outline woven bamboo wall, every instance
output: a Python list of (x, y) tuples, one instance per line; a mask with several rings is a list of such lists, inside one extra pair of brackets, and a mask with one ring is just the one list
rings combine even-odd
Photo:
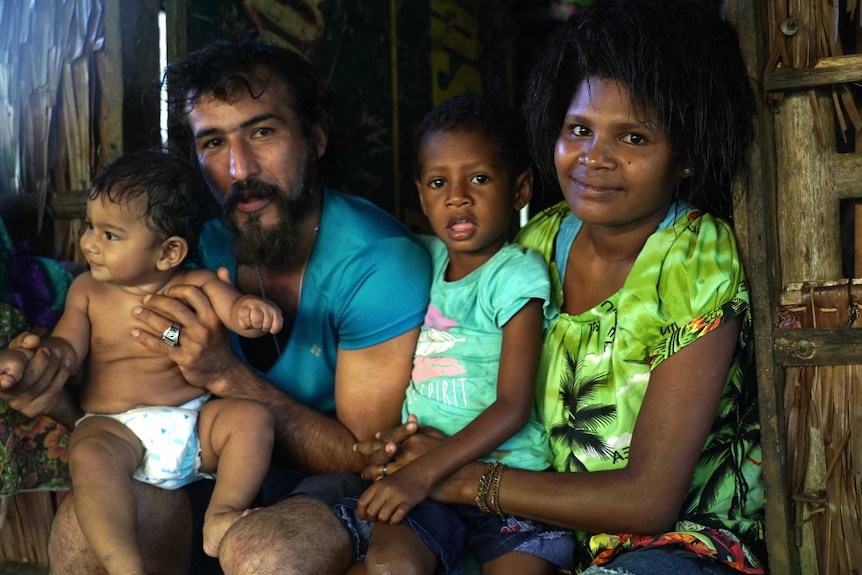
[(862, 511), (862, 448), (857, 437), (862, 430), (862, 330), (845, 328), (859, 298), (857, 281), (842, 280), (850, 263), (862, 253), (852, 241), (842, 243), (841, 221), (862, 194), (862, 126), (858, 111), (862, 61), (859, 51), (858, 8), (854, 0), (772, 0), (757, 3), (733, 2), (740, 25), (753, 10), (761, 27), (747, 30), (743, 42), (750, 59), (750, 70), (764, 100), (758, 115), (758, 141), (753, 158), (753, 191), (746, 206), (746, 237), (755, 314), (755, 334), (763, 432), (767, 543), (772, 574), (848, 575), (862, 571), (862, 536), (859, 528)]

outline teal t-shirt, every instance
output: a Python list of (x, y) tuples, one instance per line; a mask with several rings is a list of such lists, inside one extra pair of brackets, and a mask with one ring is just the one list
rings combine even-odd
[[(411, 380), (404, 405), (404, 416), (416, 414), (421, 424), (431, 426), (450, 436), (458, 432), (495, 401), (502, 340), (502, 327), (533, 297), (544, 302), (547, 317), (550, 313), (550, 285), (546, 266), (537, 252), (512, 244), (506, 245), (487, 262), (462, 279), (450, 283), (444, 279), (449, 260), (445, 244), (436, 237), (421, 237), (432, 257), (433, 269), (430, 301), (418, 341)], [(547, 433), (537, 418), (534, 404), (532, 416), (526, 426), (486, 458), (514, 467), (539, 470), (548, 468), (551, 461)]]
[[(430, 280), (430, 265), (427, 253), (409, 230), (387, 213), (366, 200), (325, 188), (322, 215), (316, 243), (307, 267), (298, 313), (290, 337), (275, 364), (262, 375), (294, 399), (324, 413), (333, 414), (335, 409), (334, 388), (337, 349), (356, 350), (379, 344), (420, 325), (427, 305)], [(220, 221), (208, 221), (200, 241), (203, 266), (213, 270), (225, 266), (234, 279), (237, 265), (232, 253), (232, 239)], [(244, 358), (237, 335), (233, 335), (233, 348), (239, 357)], [(367, 385), (374, 386), (374, 373), (368, 373)]]

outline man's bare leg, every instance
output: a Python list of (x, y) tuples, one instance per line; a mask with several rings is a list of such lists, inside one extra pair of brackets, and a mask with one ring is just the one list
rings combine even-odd
[(296, 495), (272, 506), (260, 509), (235, 522), (224, 536), (219, 551), (220, 564), (226, 575), (329, 575), (340, 575), (350, 566), (352, 559), (351, 540), (346, 528), (328, 505), (307, 495)]
[[(183, 490), (167, 491), (135, 481), (133, 487), (138, 509), (138, 536), (148, 572), (157, 575), (187, 575), (191, 549), (191, 511), (187, 496)], [(49, 562), (52, 575), (94, 575), (106, 573), (99, 559), (90, 548), (79, 526), (75, 511), (73, 492), (62, 501), (54, 519), (49, 539)]]

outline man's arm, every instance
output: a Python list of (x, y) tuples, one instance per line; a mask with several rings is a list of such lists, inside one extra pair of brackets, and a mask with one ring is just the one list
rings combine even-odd
[[(361, 471), (365, 459), (352, 448), (358, 439), (368, 439), (377, 431), (390, 428), (399, 422), (401, 405), (412, 365), (412, 357), (418, 335), (417, 328), (379, 344), (360, 350), (338, 350), (335, 388), (338, 419), (327, 416), (294, 400), (246, 366), (231, 350), (228, 337), (209, 300), (200, 288), (184, 285), (172, 287), (165, 296), (156, 295), (145, 297), (145, 306), (136, 308), (136, 314), (152, 331), (134, 329), (131, 335), (151, 350), (166, 354), (176, 363), (189, 383), (204, 388), (221, 397), (252, 399), (268, 405), (276, 417), (276, 449), (300, 469), (310, 472)], [(179, 346), (167, 347), (158, 335), (172, 323), (182, 326)]]

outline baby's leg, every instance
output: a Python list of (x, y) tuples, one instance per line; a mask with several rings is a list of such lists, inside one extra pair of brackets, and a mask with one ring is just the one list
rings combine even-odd
[(482, 570), (483, 575), (507, 575), (511, 573), (527, 573), (539, 575), (553, 575), (558, 572), (558, 567), (542, 558), (537, 556), (519, 552), (510, 552), (483, 565)]
[(216, 471), (216, 481), (213, 494), (205, 515), (203, 530), (205, 552), (215, 558), (218, 554), (218, 547), (226, 531), (247, 509), (254, 499), (268, 470), (274, 439), (274, 422), (271, 412), (262, 404), (249, 400), (227, 399), (217, 399), (207, 402), (200, 412), (198, 428), (201, 446), (202, 472)]
[(77, 519), (90, 545), (110, 574), (145, 574), (144, 563), (136, 532), (136, 504), (131, 485), (133, 474), (140, 464), (143, 456), (143, 448), (140, 441), (134, 433), (118, 421), (105, 417), (94, 416), (82, 421), (71, 434), (69, 446), (69, 464)]
[(422, 540), (406, 523), (392, 525), (385, 523), (378, 523), (374, 526), (365, 560), (365, 572), (369, 575), (433, 575), (437, 561), (437, 557)]

